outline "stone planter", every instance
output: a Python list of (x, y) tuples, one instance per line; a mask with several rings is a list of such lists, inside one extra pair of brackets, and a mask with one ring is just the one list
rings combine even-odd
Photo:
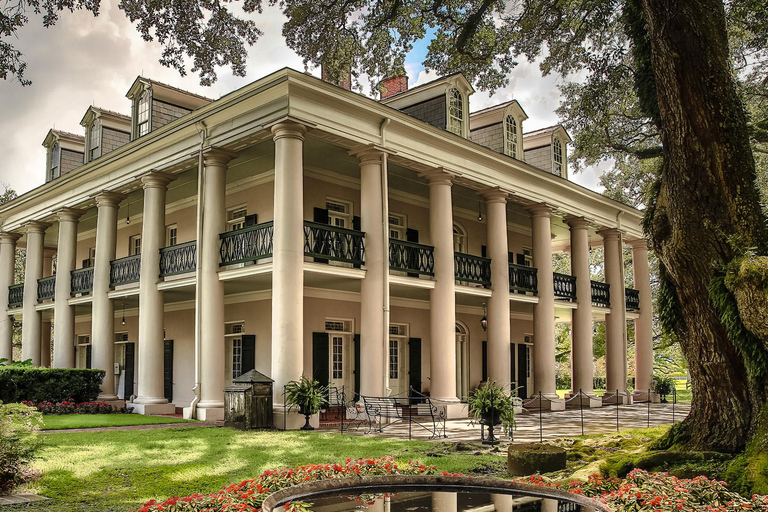
[(561, 470), (566, 468), (566, 453), (565, 449), (550, 445), (535, 443), (529, 444), (513, 444), (508, 447), (507, 466), (509, 474), (513, 476), (525, 476), (538, 473), (541, 474)]

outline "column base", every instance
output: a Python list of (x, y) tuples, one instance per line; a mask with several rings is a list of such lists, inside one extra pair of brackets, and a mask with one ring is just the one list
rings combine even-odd
[(630, 405), (633, 403), (633, 399), (632, 395), (626, 392), (620, 392), (618, 398), (613, 394), (608, 397), (602, 397), (602, 401), (603, 405), (616, 405), (617, 401), (621, 405)]
[[(306, 419), (304, 415), (294, 411), (285, 412), (281, 406), (278, 405), (273, 407), (273, 427), (279, 430), (298, 430), (305, 425)], [(310, 415), (310, 426), (316, 429), (320, 427), (319, 414)]]
[[(195, 410), (195, 419), (207, 422), (211, 422), (224, 421), (224, 408), (214, 408), (210, 407), (202, 408), (198, 405)], [(190, 406), (183, 409), (183, 418), (189, 418), (191, 414)]]
[(155, 404), (137, 403), (135, 401), (132, 405), (133, 409), (132, 413), (147, 415), (168, 415), (175, 414), (175, 405), (171, 403)]
[(566, 406), (567, 409), (591, 408), (597, 408), (602, 407), (603, 403), (601, 399), (590, 392), (584, 394), (577, 398), (573, 398), (577, 395), (570, 393), (566, 394), (566, 399), (568, 399)]
[(460, 401), (456, 397), (440, 398), (431, 397), (430, 399), (433, 405), (438, 406), (436, 407), (444, 406), (446, 410), (446, 419), (467, 419), (469, 416), (469, 412), (467, 404)]
[[(648, 402), (648, 395), (649, 395), (648, 391), (641, 391), (635, 390), (632, 395), (633, 402)], [(660, 403), (660, 397), (658, 394), (651, 392), (650, 397), (652, 403)]]
[(117, 409), (121, 409), (125, 407), (126, 405), (126, 401), (121, 399), (115, 399), (117, 400), (112, 400), (104, 401), (104, 403), (106, 403), (111, 406)]
[(108, 394), (99, 394), (96, 400), (102, 402), (108, 402), (112, 401), (119, 400), (118, 396), (112, 393)]

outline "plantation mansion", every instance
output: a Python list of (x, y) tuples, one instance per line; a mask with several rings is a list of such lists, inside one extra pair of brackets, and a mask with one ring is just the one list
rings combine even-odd
[[(591, 395), (593, 387), (592, 321), (606, 321), (607, 389), (627, 391), (627, 319), (635, 320), (637, 390), (651, 387), (652, 365), (651, 299), (647, 246), (640, 229), (641, 212), (570, 182), (567, 176), (567, 132), (560, 126), (524, 133), (525, 112), (515, 100), (470, 114), (471, 85), (458, 73), (409, 89), (403, 75), (384, 80), (379, 101), (301, 72), (284, 68), (214, 101), (140, 76), (130, 87), (131, 117), (90, 106), (81, 121), (86, 136), (51, 130), (45, 138), (47, 183), (0, 207), (0, 357), (11, 358), (13, 323), (22, 324), (22, 358), (41, 366), (106, 369), (101, 400), (130, 400), (137, 413), (167, 413), (180, 406), (199, 419), (222, 418), (225, 388), (235, 376), (253, 368), (274, 379), (275, 423), (282, 422), (283, 385), (303, 375), (368, 396), (404, 394), (411, 388), (447, 402), (450, 416), (467, 415), (460, 402), (485, 379), (514, 387), (522, 397), (549, 397), (541, 406), (562, 409), (555, 382), (555, 322), (572, 323), (572, 386)], [(589, 248), (604, 245), (606, 283), (590, 281)], [(622, 246), (632, 245), (634, 289), (625, 289)], [(570, 251), (571, 275), (553, 273), (552, 251)], [(15, 248), (26, 248), (24, 283), (14, 283)], [(600, 406), (600, 399), (589, 396), (584, 405)]]

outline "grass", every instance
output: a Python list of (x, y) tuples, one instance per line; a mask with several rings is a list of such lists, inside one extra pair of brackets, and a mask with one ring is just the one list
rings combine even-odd
[[(690, 388), (686, 388), (686, 381), (675, 380), (676, 388), (677, 402), (690, 403), (692, 395)], [(558, 389), (557, 393), (560, 398), (564, 398), (566, 394), (570, 392), (570, 389)], [(596, 389), (593, 391), (599, 395), (605, 394), (605, 390), (601, 389)], [(670, 404), (672, 401), (672, 396), (668, 396), (667, 399)]]
[(42, 430), (73, 429), (104, 427), (142, 425), (179, 423), (188, 423), (191, 421), (178, 418), (151, 416), (147, 416), (136, 414), (73, 414), (71, 415), (45, 415)]

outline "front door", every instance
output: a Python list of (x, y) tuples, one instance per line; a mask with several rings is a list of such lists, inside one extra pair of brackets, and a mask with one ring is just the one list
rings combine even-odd
[(518, 352), (517, 363), (517, 377), (518, 395), (522, 398), (528, 398), (528, 379), (530, 363), (529, 346), (521, 343), (517, 345)]
[(127, 400), (134, 394), (135, 350), (135, 343), (125, 343), (124, 348), (124, 394), (123, 399)]
[(330, 334), (330, 366), (329, 370), (330, 376), (330, 385), (339, 389), (347, 384), (346, 380), (349, 366), (348, 361), (347, 336), (340, 334)]
[(164, 340), (164, 396), (170, 404), (173, 400), (173, 340)]
[(407, 396), (408, 386), (408, 380), (405, 374), (405, 350), (406, 338), (391, 337), (389, 341), (388, 352), (389, 359), (388, 372), (390, 395), (400, 395)]
[(456, 324), (456, 383), (457, 397), (462, 401), (466, 401), (469, 394), (469, 368), (468, 345), (468, 330), (461, 324)]

